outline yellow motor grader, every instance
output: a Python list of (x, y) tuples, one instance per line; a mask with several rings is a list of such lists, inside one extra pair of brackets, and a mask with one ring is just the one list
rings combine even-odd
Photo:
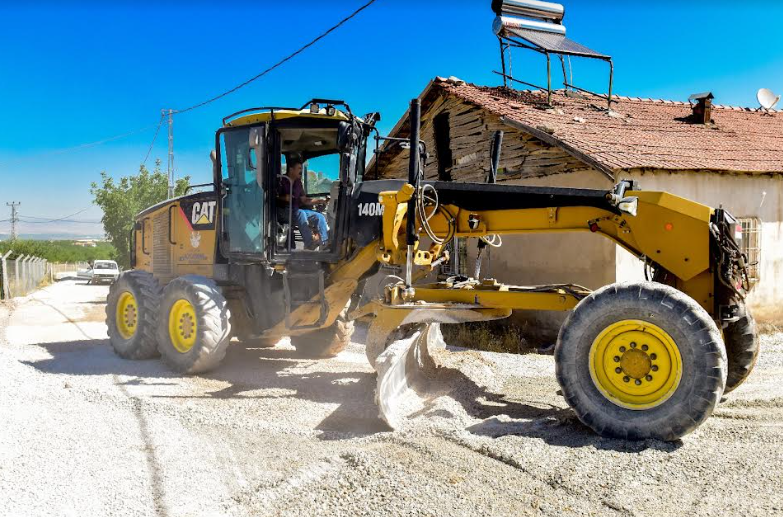
[[(112, 347), (120, 356), (136, 360), (159, 355), (174, 370), (191, 375), (218, 367), (233, 336), (246, 343), (271, 344), (286, 336), (301, 355), (329, 358), (349, 344), (355, 317), (372, 315), (366, 346), (368, 359), (379, 373), (377, 397), (382, 415), (391, 423), (394, 398), (405, 385), (410, 367), (427, 354), (428, 343), (439, 340), (438, 324), (505, 318), (515, 309), (571, 311), (560, 332), (555, 351), (557, 378), (565, 398), (581, 421), (602, 435), (634, 439), (677, 439), (700, 425), (712, 412), (724, 393), (737, 387), (749, 373), (759, 352), (755, 324), (743, 301), (749, 289), (745, 260), (735, 239), (736, 220), (723, 209), (715, 209), (663, 192), (647, 192), (624, 180), (611, 190), (527, 187), (487, 183), (426, 182), (421, 176), (426, 150), (419, 137), (420, 104), (411, 102), (411, 139), (392, 143), (410, 147), (409, 181), (365, 179), (367, 142), (380, 115), (355, 116), (343, 101), (314, 99), (300, 108), (253, 108), (226, 117), (216, 135), (211, 189), (166, 201), (141, 212), (135, 221), (131, 252), (134, 270), (123, 273), (108, 295), (107, 320)], [(497, 244), (499, 236), (524, 233), (586, 231), (608, 238), (640, 258), (640, 266), (650, 273), (649, 281), (612, 284), (593, 292), (576, 285), (507, 286), (491, 280), (456, 276), (433, 284), (420, 281), (448, 258), (448, 245), (455, 239), (476, 239), (481, 246)], [(329, 198), (322, 213), (290, 202), (292, 183), (286, 164), (305, 163), (301, 178), (305, 198)], [(358, 292), (379, 267), (391, 272), (380, 297), (364, 304)], [(324, 217), (328, 228), (317, 247), (304, 245), (302, 224)], [(493, 170), (497, 168), (499, 149), (493, 152)]]

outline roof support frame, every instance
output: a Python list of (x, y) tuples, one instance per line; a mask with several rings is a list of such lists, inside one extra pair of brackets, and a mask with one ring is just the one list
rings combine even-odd
[[(612, 102), (617, 102), (612, 99), (614, 67), (612, 57), (582, 52), (563, 50), (552, 50), (528, 40), (521, 41), (507, 36), (498, 35), (501, 51), (502, 76), (504, 77), (504, 86), (508, 87), (507, 79), (538, 88), (539, 87), (514, 78), (506, 71), (505, 50), (512, 48), (520, 48), (533, 51), (546, 56), (547, 62), (547, 103), (551, 104), (552, 89), (551, 66), (551, 54), (557, 55), (561, 60), (563, 75), (563, 87), (570, 88), (607, 100), (607, 110), (611, 110)], [(604, 95), (570, 84), (565, 70), (564, 56), (603, 60), (609, 64), (609, 80), (608, 95)]]

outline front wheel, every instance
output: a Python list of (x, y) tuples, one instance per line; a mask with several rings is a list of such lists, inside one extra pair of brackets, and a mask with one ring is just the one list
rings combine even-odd
[(569, 316), (561, 329), (555, 351), (557, 378), (567, 401), (582, 422), (601, 435), (625, 439), (648, 439), (675, 440), (694, 430), (711, 415), (724, 391), (727, 373), (725, 349), (718, 329), (711, 317), (696, 301), (672, 287), (653, 282), (613, 284), (600, 289), (581, 301)]
[(188, 374), (200, 373), (213, 369), (218, 366), (224, 357), (231, 337), (230, 314), (227, 301), (214, 281), (197, 275), (187, 275), (173, 280), (165, 288), (160, 308), (161, 314), (158, 324), (158, 349), (165, 362), (176, 371)]

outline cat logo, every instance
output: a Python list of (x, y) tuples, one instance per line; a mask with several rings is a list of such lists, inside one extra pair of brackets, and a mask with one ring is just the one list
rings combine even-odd
[(202, 202), (197, 202), (193, 204), (191, 215), (191, 221), (194, 226), (198, 226), (211, 225), (214, 220), (216, 201), (206, 201)]
[(217, 216), (217, 200), (213, 199), (208, 199), (202, 198), (181, 200), (180, 209), (181, 216), (191, 231), (214, 230)]

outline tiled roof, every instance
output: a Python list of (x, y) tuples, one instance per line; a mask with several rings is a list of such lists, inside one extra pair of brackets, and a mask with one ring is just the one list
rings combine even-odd
[(713, 106), (712, 117), (714, 125), (692, 124), (686, 120), (691, 113), (689, 103), (617, 96), (611, 116), (606, 110), (606, 100), (588, 95), (578, 97), (568, 96), (562, 90), (554, 93), (551, 107), (546, 105), (546, 93), (538, 91), (520, 91), (499, 87), (484, 87), (457, 80), (436, 78), (423, 95), (431, 99), (433, 94), (446, 93), (483, 108), (513, 123), (550, 135), (556, 142), (588, 157), (601, 168), (611, 170), (638, 168), (649, 168), (675, 170), (708, 170), (765, 173), (783, 173), (783, 113), (766, 114), (747, 108)]

